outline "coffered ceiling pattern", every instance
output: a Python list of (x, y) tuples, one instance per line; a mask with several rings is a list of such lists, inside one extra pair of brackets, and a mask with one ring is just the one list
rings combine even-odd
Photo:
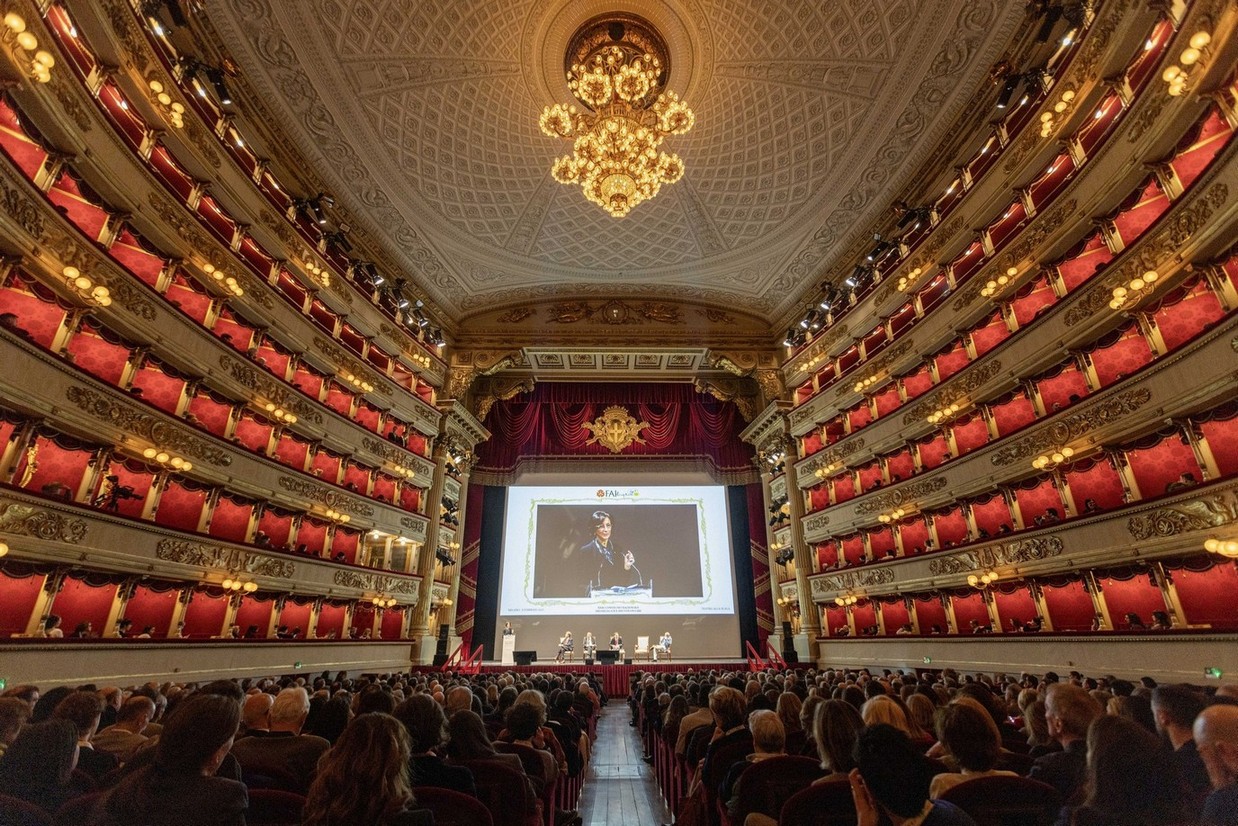
[[(823, 272), (835, 254), (885, 208), (984, 79), (1024, 15), (1022, 4), (987, 0), (872, 0), (862, 3), (806, 3), (801, 0), (455, 0), (434, 4), (386, 0), (223, 0), (208, 6), (211, 24), (264, 110), (353, 221), (398, 259), (437, 303), (459, 319), (482, 304), (511, 303), (552, 295), (651, 295), (742, 306), (773, 319)], [(551, 162), (566, 146), (541, 134), (536, 121), (543, 105), (570, 100), (563, 78), (562, 47), (575, 25), (596, 13), (618, 10), (642, 14), (662, 29), (672, 53), (670, 84), (698, 114), (693, 132), (667, 143), (686, 160), (687, 175), (625, 218), (616, 220), (549, 175)]]

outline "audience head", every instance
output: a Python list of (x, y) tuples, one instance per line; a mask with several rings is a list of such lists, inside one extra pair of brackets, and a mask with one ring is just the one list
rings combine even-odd
[(1159, 685), (1152, 690), (1151, 707), (1158, 732), (1177, 731), (1185, 730), (1188, 735), (1198, 714), (1204, 709), (1205, 703), (1204, 697), (1193, 689), (1183, 685)]
[(1136, 722), (1152, 733), (1157, 733), (1156, 723), (1152, 711), (1149, 697), (1129, 695), (1125, 696), (1119, 695), (1111, 698), (1107, 704), (1107, 713), (1118, 716), (1123, 716)]
[(471, 710), (457, 712), (448, 721), (448, 753), (455, 760), (485, 759), (493, 756), (495, 752), (481, 717)]
[(920, 814), (928, 795), (928, 771), (925, 766), (925, 760), (905, 733), (890, 725), (879, 723), (867, 727), (860, 732), (854, 753), (856, 766), (865, 786), (878, 806), (901, 818), (907, 818)]
[(295, 686), (281, 690), (273, 702), (269, 715), (271, 731), (283, 731), (296, 733), (300, 732), (309, 713), (309, 700), (308, 695), (304, 688)]
[(842, 700), (823, 700), (817, 707), (812, 725), (813, 735), (822, 769), (838, 773), (847, 772), (855, 767), (854, 751), (859, 734), (865, 725), (858, 711), (850, 704)]
[(936, 704), (925, 695), (919, 692), (910, 694), (905, 701), (913, 723), (925, 731), (933, 731), (935, 723)]
[(779, 694), (776, 706), (776, 713), (784, 725), (784, 729), (789, 731), (796, 728), (802, 728), (799, 719), (802, 701), (796, 694), (790, 691), (784, 691)]
[(9, 688), (0, 694), (0, 699), (7, 698), (19, 699), (27, 704), (28, 708), (32, 711), (40, 698), (40, 692), (37, 686), (29, 684), (21, 684)]
[(61, 686), (49, 690), (39, 695), (36, 689), (35, 695), (36, 699), (33, 703), (31, 720), (36, 723), (45, 721), (51, 718), (54, 711), (61, 701), (73, 693), (73, 689), (65, 686)]
[(58, 785), (67, 784), (78, 760), (79, 749), (77, 728), (74, 723), (63, 719), (53, 719), (30, 724), (21, 729), (14, 741), (0, 758), (0, 786), (36, 784), (43, 783)]
[(445, 712), (448, 717), (458, 711), (472, 709), (473, 696), (472, 691), (467, 686), (457, 685), (447, 690), (445, 697)]
[(249, 730), (267, 730), (270, 724), (270, 714), (275, 698), (264, 692), (259, 692), (250, 695), (246, 698), (242, 707), (242, 728)]
[(516, 740), (531, 740), (537, 733), (543, 720), (540, 710), (535, 705), (524, 703), (516, 703), (508, 712), (505, 722), (508, 733)]
[(394, 715), (407, 729), (410, 739), (410, 747), (413, 753), (420, 754), (434, 750), (445, 742), (447, 734), (447, 719), (442, 708), (428, 694), (415, 694), (402, 702), (396, 707)]
[(132, 729), (134, 733), (141, 734), (153, 718), (156, 710), (155, 703), (146, 696), (133, 696), (125, 700), (117, 714), (116, 723), (123, 727)]
[(336, 826), (340, 824), (383, 823), (406, 808), (413, 800), (409, 777), (410, 746), (407, 731), (398, 720), (387, 714), (373, 712), (357, 716), (349, 724), (335, 745), (320, 760), (316, 777), (308, 792), (305, 807), (304, 826)]
[(393, 695), (381, 685), (369, 685), (356, 695), (355, 702), (355, 712), (358, 716), (370, 713), (381, 713), (390, 715), (396, 705)]
[(747, 724), (752, 736), (755, 749), (757, 753), (768, 754), (782, 754), (785, 750), (785, 728), (782, 721), (776, 712), (768, 710), (758, 710), (750, 713)]
[(77, 730), (77, 736), (80, 742), (89, 742), (97, 730), (104, 708), (104, 702), (97, 693), (90, 691), (76, 691), (65, 698), (57, 705), (53, 713), (53, 719), (63, 719), (72, 722)]
[(1193, 731), (1197, 749), (1207, 769), (1213, 788), (1218, 790), (1238, 783), (1238, 705), (1218, 704), (1206, 708), (1194, 722)]
[(861, 715), (865, 725), (884, 724), (892, 725), (910, 736), (910, 731), (906, 716), (902, 708), (891, 698), (885, 695), (880, 695), (867, 700), (861, 709)]
[(1176, 823), (1182, 819), (1182, 790), (1177, 770), (1157, 737), (1133, 721), (1122, 717), (1101, 715), (1094, 720), (1087, 733), (1087, 795), (1084, 806), (1112, 822), (1130, 825)]
[(724, 686), (717, 686), (709, 694), (709, 707), (718, 728), (725, 731), (744, 725), (746, 712), (746, 700), (744, 694), (735, 689)]
[(1098, 702), (1083, 688), (1067, 683), (1054, 682), (1048, 687), (1045, 694), (1046, 720), (1050, 736), (1062, 743), (1086, 737), (1088, 729), (1094, 719), (1102, 715), (1102, 710)]
[(0, 744), (7, 746), (13, 742), (21, 728), (30, 719), (31, 711), (30, 704), (17, 697), (0, 697)]
[(936, 729), (939, 741), (964, 770), (980, 772), (991, 770), (996, 765), (1001, 749), (1001, 735), (995, 723), (981, 704), (967, 697), (959, 697), (938, 711)]
[(241, 720), (241, 708), (238, 702), (226, 696), (198, 692), (177, 705), (166, 721), (159, 739), (155, 758), (157, 766), (167, 773), (213, 775), (229, 751)]

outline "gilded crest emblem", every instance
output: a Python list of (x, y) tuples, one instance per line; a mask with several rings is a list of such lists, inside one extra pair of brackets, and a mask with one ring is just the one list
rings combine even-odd
[(582, 428), (588, 430), (593, 434), (586, 444), (600, 443), (614, 453), (619, 453), (635, 442), (646, 444), (645, 440), (640, 437), (640, 431), (651, 425), (647, 422), (638, 422), (624, 407), (612, 406), (605, 409), (600, 417), (591, 422), (583, 423)]

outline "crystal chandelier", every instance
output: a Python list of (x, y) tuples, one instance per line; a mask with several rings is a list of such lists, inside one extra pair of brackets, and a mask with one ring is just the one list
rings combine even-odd
[(577, 31), (569, 46), (567, 80), (574, 97), (587, 111), (572, 105), (555, 104), (544, 108), (539, 125), (546, 135), (573, 141), (572, 154), (557, 158), (552, 167), (552, 176), (562, 184), (579, 184), (586, 197), (617, 218), (627, 215), (636, 205), (657, 195), (662, 184), (678, 182), (684, 172), (683, 160), (676, 154), (659, 151), (665, 136), (688, 133), (694, 123), (694, 114), (674, 93), (663, 88), (669, 70), (666, 46), (653, 26), (637, 17), (612, 15), (589, 21)]

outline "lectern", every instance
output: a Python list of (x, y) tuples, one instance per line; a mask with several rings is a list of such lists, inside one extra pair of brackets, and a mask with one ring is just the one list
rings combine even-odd
[(506, 666), (515, 665), (514, 653), (515, 651), (515, 642), (516, 638), (514, 634), (510, 634), (502, 636), (501, 655), (501, 659), (500, 664)]

